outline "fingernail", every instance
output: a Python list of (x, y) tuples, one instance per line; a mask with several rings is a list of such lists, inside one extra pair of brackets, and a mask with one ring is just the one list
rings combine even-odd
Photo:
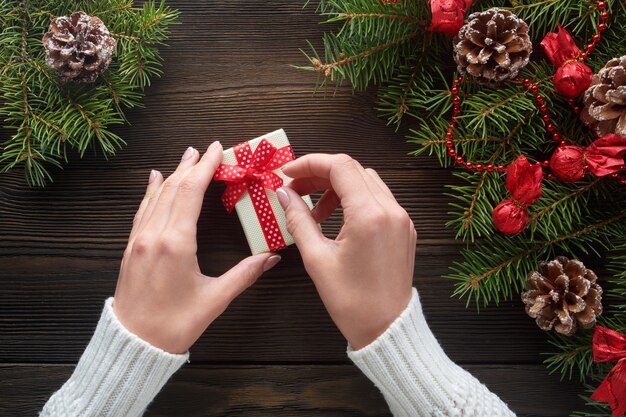
[(188, 159), (193, 155), (195, 150), (194, 149), (193, 147), (188, 147), (184, 153), (181, 160), (183, 161)]
[(219, 147), (220, 143), (219, 141), (215, 141), (209, 146), (208, 151), (212, 151), (217, 149)]
[(290, 165), (291, 165), (292, 162), (291, 161), (286, 163), (280, 168), (283, 170), (284, 170)]
[(281, 255), (271, 255), (265, 262), (263, 266), (263, 271), (265, 272), (269, 270), (275, 266), (281, 259)]
[(156, 179), (157, 175), (157, 171), (155, 170), (151, 170), (151, 172), (149, 178), (148, 184), (150, 184)]
[(277, 192), (277, 197), (281, 206), (284, 210), (286, 210), (290, 203), (290, 198), (287, 192), (286, 192), (282, 187), (277, 189), (276, 194)]

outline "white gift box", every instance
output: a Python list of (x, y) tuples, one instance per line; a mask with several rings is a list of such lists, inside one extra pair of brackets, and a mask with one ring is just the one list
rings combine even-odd
[[(271, 251), (267, 242), (260, 222), (248, 190), (246, 190), (242, 195), (235, 205), (235, 209), (242, 225), (246, 237), (253, 254)], [(294, 243), (293, 238), (287, 230), (287, 223), (285, 213), (280, 204), (277, 197), (276, 192), (268, 188), (264, 188), (284, 241), (287, 246)], [(253, 153), (264, 138), (277, 148), (281, 148), (290, 145), (289, 141), (283, 129), (281, 129), (248, 141)], [(230, 148), (224, 151), (223, 156), (222, 163), (228, 165), (239, 165), (233, 148)], [(292, 179), (284, 174), (280, 167), (273, 170), (283, 181), (283, 186), (289, 184)], [(303, 196), (302, 198), (311, 209), (313, 205), (309, 196)]]

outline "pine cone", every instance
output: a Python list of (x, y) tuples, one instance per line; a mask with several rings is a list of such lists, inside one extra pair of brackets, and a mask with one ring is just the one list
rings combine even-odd
[(626, 55), (619, 58), (611, 59), (599, 73), (593, 76), (591, 85), (586, 91), (584, 95), (584, 106), (580, 116), (582, 120), (586, 125), (595, 130), (597, 135), (602, 136), (613, 133), (626, 137)]
[(532, 43), (528, 34), (528, 25), (513, 13), (496, 8), (471, 14), (453, 41), (454, 51), (454, 58), (460, 73), (470, 73), (480, 84), (498, 84), (508, 79), (514, 78), (522, 68), (528, 64), (530, 55), (532, 51)]
[(92, 17), (79, 10), (68, 17), (64, 16), (53, 18), (50, 24), (49, 32), (45, 33), (42, 40), (46, 51), (46, 64), (57, 71), (60, 78), (66, 81), (85, 82), (93, 82), (108, 68), (116, 47), (116, 40), (112, 37), (102, 21), (97, 17)]
[(602, 288), (596, 283), (597, 278), (594, 272), (588, 269), (579, 261), (561, 256), (552, 261), (540, 263), (539, 270), (530, 273), (526, 283), (526, 290), (520, 295), (526, 306), (526, 312), (531, 318), (535, 318), (538, 326), (543, 330), (555, 330), (559, 333), (570, 336), (576, 332), (578, 324), (583, 328), (592, 328), (596, 322), (596, 318), (602, 314), (602, 306), (601, 302)]

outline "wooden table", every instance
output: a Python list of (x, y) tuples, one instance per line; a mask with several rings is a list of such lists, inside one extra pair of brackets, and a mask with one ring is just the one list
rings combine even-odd
[[(374, 94), (352, 94), (348, 86), (313, 96), (315, 75), (288, 66), (307, 63), (298, 50), (308, 38), (317, 45), (325, 28), (311, 5), (302, 10), (302, 1), (274, 0), (211, 1), (171, 0), (170, 4), (182, 11), (182, 25), (174, 27), (170, 47), (164, 50), (165, 76), (149, 87), (144, 109), (128, 112), (132, 125), (117, 130), (129, 145), (111, 160), (89, 156), (54, 174), (56, 183), (44, 189), (27, 189), (20, 171), (0, 176), (0, 416), (35, 416), (47, 399), (68, 378), (94, 330), (105, 298), (113, 294), (122, 252), (151, 167), (171, 173), (187, 145), (202, 149), (216, 138), (226, 146), (284, 127), (298, 155), (312, 152), (347, 153), (378, 171), (410, 214), (418, 231), (415, 280), (431, 327), (450, 356), (496, 391), (521, 416), (566, 416), (581, 404), (575, 399), (579, 387), (545, 371), (540, 353), (550, 350), (545, 336), (525, 314), (518, 299), (477, 313), (461, 300), (450, 298), (453, 283), (440, 277), (458, 257), (461, 245), (444, 226), (448, 209), (444, 185), (454, 182), (449, 170), (441, 169), (433, 158), (406, 156), (414, 148), (376, 116)], [(303, 266), (296, 248), (285, 250), (282, 263), (232, 304), (191, 350), (191, 362), (174, 376), (150, 407), (147, 416), (388, 416), (386, 404), (372, 384), (346, 359), (346, 344), (327, 315)], [(217, 198), (224, 187), (216, 186), (209, 192), (199, 226), (199, 260), (205, 274), (220, 274), (249, 253), (237, 216), (228, 216)], [(336, 234), (341, 222), (335, 215), (325, 226), (326, 233)]]

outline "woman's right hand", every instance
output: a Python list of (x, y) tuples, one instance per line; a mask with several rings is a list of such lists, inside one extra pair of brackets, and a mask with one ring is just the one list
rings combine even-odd
[[(282, 172), (294, 179), (289, 185), (278, 190), (278, 198), (286, 212), (288, 229), (300, 251), (307, 271), (311, 277), (331, 317), (352, 348), (356, 350), (366, 346), (382, 334), (407, 306), (410, 300), (415, 257), (416, 233), (413, 223), (406, 212), (397, 202), (389, 189), (374, 170), (363, 168), (358, 162), (346, 155), (309, 154), (285, 165)], [(332, 240), (324, 237), (317, 225), (327, 219), (340, 205), (343, 209), (343, 225), (336, 239)], [(299, 196), (321, 190), (326, 190), (312, 212)]]

